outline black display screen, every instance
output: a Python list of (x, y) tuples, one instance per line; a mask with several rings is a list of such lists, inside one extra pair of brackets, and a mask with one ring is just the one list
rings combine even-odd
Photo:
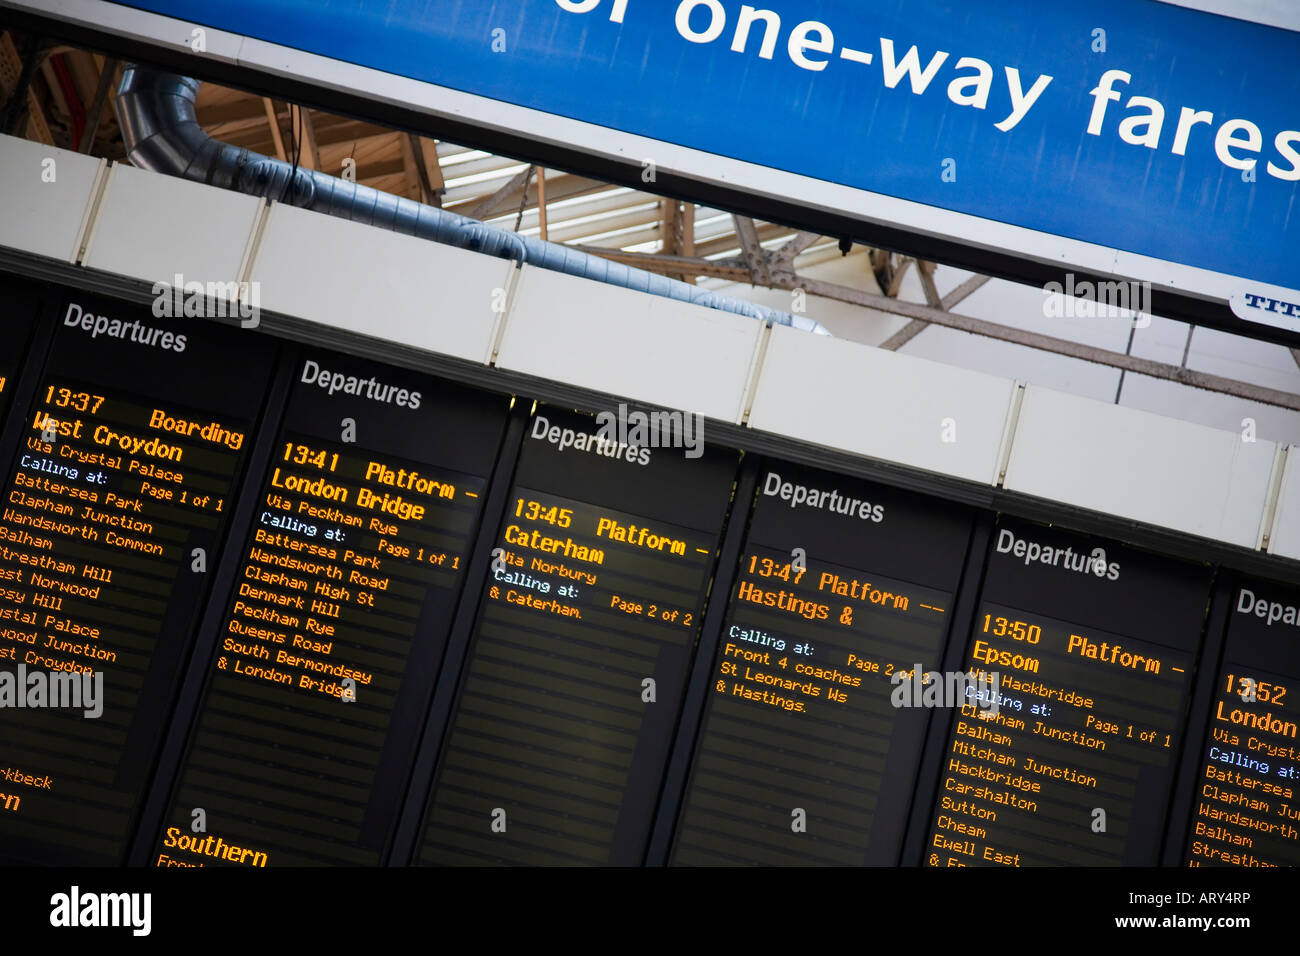
[[(62, 864), (117, 863), (123, 858), (134, 813), (169, 718), (179, 676), (241, 477), (255, 422), (265, 401), (275, 348), (262, 337), (205, 323), (156, 320), (148, 312), (75, 295), (61, 308), (52, 350), (31, 407), (13, 411), (26, 417), (21, 442), (9, 472), (0, 519), (0, 656), (27, 681), (25, 706), (6, 711), (0, 727), (7, 795), (11, 796), (0, 816), (0, 855), (9, 860)], [(48, 699), (37, 705), (32, 696), (43, 685)]]
[(1264, 581), (1248, 581), (1235, 588), (1221, 667), (1218, 672), (1207, 737), (1201, 751), (1197, 787), (1197, 804), (1186, 851), (1188, 866), (1300, 866), (1300, 741), (1296, 740), (1300, 716), (1300, 591)]
[(9, 283), (0, 276), (0, 423), (4, 420), (16, 383), (16, 377), (23, 367), (27, 348), (35, 322), (35, 310), (37, 306), (37, 297), (34, 291)]
[[(617, 416), (535, 404), (523, 379), (421, 357), (447, 379), (205, 320), (156, 318), (149, 309), (48, 285), (0, 277), (0, 864), (201, 866), (588, 865), (1269, 866), (1300, 866), (1300, 595), (1285, 560), (1218, 549), (1212, 567), (1199, 543), (995, 491), (992, 498), (871, 465), (873, 481), (782, 460), (836, 464), (804, 444), (727, 429), (725, 440), (757, 452), (687, 441), (664, 444)], [(990, 502), (1118, 535), (1128, 544), (992, 511)]]
[(1202, 637), (1211, 570), (1165, 560), (1110, 542), (1006, 519), (997, 529), (964, 666), (999, 676), (1000, 700), (995, 714), (964, 706), (954, 717), (925, 859), (929, 865), (1155, 865), (1158, 856), (1175, 755), (1180, 747), (1192, 674)]
[(688, 459), (685, 449), (632, 447), (602, 435), (591, 418), (543, 407), (529, 425), (499, 539), (498, 560), (486, 583), (460, 694), (434, 784), (419, 860), (429, 864), (641, 864), (736, 473), (737, 455), (713, 449)]
[(469, 547), (478, 528), (484, 491), (502, 440), (509, 401), (384, 366), (358, 363), (337, 355), (311, 352), (299, 362), (284, 421), (271, 455), (242, 564), (210, 667), (209, 683), (174, 800), (151, 862), (161, 866), (378, 865), (392, 828), (458, 597)]
[(753, 514), (715, 660), (710, 692), (671, 860), (677, 865), (892, 865), (897, 863), (927, 722), (925, 710), (893, 706), (894, 674), (939, 665), (971, 529), (970, 513), (839, 476), (781, 465), (760, 474)]

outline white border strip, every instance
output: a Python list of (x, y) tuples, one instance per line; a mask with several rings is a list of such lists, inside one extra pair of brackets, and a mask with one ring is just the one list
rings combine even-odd
[(66, 261), (74, 265), (81, 265), (88, 252), (94, 226), (97, 219), (108, 179), (110, 167), (108, 160), (100, 159), (92, 181), (89, 198), (76, 234), (70, 254)]
[(80, 239), (77, 257), (73, 260), (73, 264), (84, 267), (88, 261), (99, 223), (103, 201), (109, 191), (118, 164), (104, 161), (100, 168), (94, 181), (94, 186), (88, 207), (83, 235)]
[(1289, 470), (1300, 466), (1300, 445), (1278, 446), (1266, 494), (1264, 514), (1261, 519), (1261, 527), (1257, 549), (1261, 549), (1272, 556), (1275, 552), (1274, 548), (1285, 490)]
[(995, 488), (1002, 488), (1008, 471), (1028, 382), (1017, 380), (1013, 383), (995, 468), (992, 484)]

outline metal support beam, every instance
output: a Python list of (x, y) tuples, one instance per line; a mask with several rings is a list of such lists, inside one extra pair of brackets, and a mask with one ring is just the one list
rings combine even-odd
[(935, 266), (933, 262), (916, 259), (919, 277), (927, 304), (933, 308), (942, 308), (942, 301), (933, 278)]
[(577, 249), (612, 260), (669, 276), (679, 274), (698, 277), (720, 278), (740, 282), (750, 282), (752, 278), (748, 263), (738, 260), (710, 260), (691, 257), (627, 252), (623, 250), (579, 245)]
[(286, 150), (282, 132), (279, 123), (277, 109), (272, 99), (268, 97), (262, 97), (262, 101), (266, 118), (269, 124), (276, 158), (283, 162), (289, 161)]
[(405, 179), (406, 196), (416, 201), (427, 202), (427, 195), (420, 170), (415, 156), (415, 152), (409, 136), (401, 136), (398, 141), (402, 160), (402, 166)]
[[(662, 198), (660, 202), (660, 254), (664, 255), (679, 256), (683, 254), (684, 236), (684, 213), (683, 204), (676, 199)], [(681, 281), (693, 281), (684, 273), (670, 273), (668, 277)]]
[(416, 161), (417, 169), (420, 173), (421, 187), (425, 192), (427, 203), (441, 207), (442, 197), (446, 190), (445, 178), (442, 171), (436, 143), (414, 134), (408, 134), (408, 140)]
[[(949, 311), (989, 281), (989, 276), (975, 275), (966, 280), (939, 302), (939, 307), (945, 311)], [(914, 319), (880, 344), (881, 349), (896, 351), (914, 338), (929, 324), (919, 319)], [(931, 278), (929, 287), (933, 288), (933, 282)], [(936, 290), (933, 297), (938, 295)]]
[(537, 205), (539, 229), (539, 235), (542, 241), (548, 241), (548, 227), (545, 168), (540, 166), (537, 169), (537, 182), (538, 192)]
[(943, 310), (950, 311), (989, 281), (990, 277), (982, 275), (973, 275), (944, 297), (941, 304)]
[(772, 259), (773, 268), (779, 270), (793, 269), (793, 264), (796, 258), (818, 241), (821, 237), (817, 234), (805, 231), (801, 231), (788, 241), (776, 251)]
[(1127, 371), (1269, 405), (1300, 411), (1300, 395), (1238, 381), (1094, 347), (1063, 339), (1009, 327), (827, 282), (797, 277), (787, 288), (802, 287), (810, 294), (903, 316), (933, 324)]
[[(22, 136), (22, 124), (26, 120), (29, 107), (29, 94), (33, 79), (47, 52), (40, 38), (29, 34), (22, 49), (17, 49), (17, 43), (14, 44), (19, 61), (19, 74), (14, 87), (9, 93), (7, 101), (0, 113), (0, 134), (8, 134)], [(30, 99), (32, 104), (37, 103), (33, 95)]]
[[(808, 294), (913, 319), (880, 347), (894, 350), (932, 324), (1098, 364), (1264, 404), (1300, 411), (1300, 395), (1268, 388), (1098, 348), (1067, 340), (1011, 327), (820, 280), (810, 279), (784, 270), (772, 272), (769, 287), (791, 290), (801, 288)], [(753, 280), (748, 261), (695, 259), (679, 256), (629, 253), (596, 247), (578, 247), (587, 252), (663, 274), (684, 273), (743, 282)], [(954, 307), (990, 280), (985, 276), (972, 276), (942, 300), (945, 307)]]
[(757, 226), (752, 218), (733, 214), (736, 233), (740, 241), (743, 255), (751, 271), (751, 282), (756, 285), (771, 286), (770, 268), (765, 251), (760, 244)]
[(531, 176), (534, 167), (529, 166), (514, 176), (497, 190), (493, 194), (462, 214), (473, 219), (485, 220), (505, 207), (505, 201), (517, 190), (521, 189)]
[(303, 141), (301, 150), (300, 165), (304, 168), (315, 171), (319, 171), (321, 166), (320, 154), (310, 110), (298, 105), (297, 110), (301, 119)]
[(905, 258), (899, 263), (890, 276), (890, 280), (888, 286), (885, 290), (885, 294), (892, 298), (897, 296), (899, 292), (907, 270), (914, 260), (910, 258)]
[(896, 351), (914, 338), (930, 324), (920, 319), (913, 319), (878, 346), (885, 350)]
[(119, 60), (107, 57), (103, 62), (81, 140), (78, 146), (78, 151), (83, 154), (88, 154), (94, 143), (102, 117), (108, 94), (114, 83)]
[(680, 254), (682, 204), (678, 201), (665, 198), (660, 200), (660, 253), (664, 255), (676, 255)]

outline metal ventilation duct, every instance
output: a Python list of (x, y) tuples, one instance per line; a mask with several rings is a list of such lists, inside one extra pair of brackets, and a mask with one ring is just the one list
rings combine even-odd
[(129, 158), (135, 166), (261, 197), (279, 200), (310, 210), (571, 275), (817, 333), (830, 334), (819, 322), (752, 303), (711, 293), (696, 286), (614, 262), (566, 246), (527, 237), (465, 217), (312, 170), (295, 169), (290, 164), (215, 140), (196, 122), (195, 99), (201, 84), (197, 80), (128, 64), (114, 102)]

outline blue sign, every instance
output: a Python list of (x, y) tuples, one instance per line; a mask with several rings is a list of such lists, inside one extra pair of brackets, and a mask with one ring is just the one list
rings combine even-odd
[[(1091, 0), (1089, 4), (1029, 3), (1022, 0), (668, 0), (224, 0), (131, 0), (130, 6), (557, 116), (851, 188), (1285, 288), (1300, 288), (1300, 34), (1147, 0)], [(958, 241), (985, 243), (977, 228)]]

